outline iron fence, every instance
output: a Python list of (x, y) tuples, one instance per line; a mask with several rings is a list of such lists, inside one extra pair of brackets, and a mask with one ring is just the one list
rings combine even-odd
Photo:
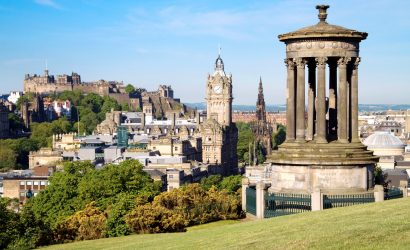
[(299, 194), (277, 193), (265, 194), (265, 208), (264, 217), (267, 218), (280, 216), (299, 213), (311, 211), (311, 194)]
[(390, 188), (386, 190), (385, 189), (384, 198), (386, 200), (396, 199), (399, 198), (403, 198), (403, 194), (402, 190), (398, 189), (400, 188), (392, 187), (394, 188)]
[(347, 194), (327, 195), (323, 195), (323, 209), (327, 209), (339, 207), (344, 207), (361, 204), (370, 203), (374, 202), (375, 201), (374, 194), (372, 193), (365, 193), (361, 194)]
[(254, 187), (247, 187), (246, 190), (246, 212), (252, 214), (256, 216), (256, 191)]

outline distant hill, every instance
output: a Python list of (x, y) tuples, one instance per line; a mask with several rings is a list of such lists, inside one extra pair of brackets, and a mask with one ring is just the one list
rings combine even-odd
[(133, 235), (124, 237), (104, 239), (52, 246), (44, 249), (83, 249), (87, 250), (98, 249), (236, 249), (363, 249), (408, 249), (410, 244), (410, 229), (408, 220), (410, 211), (410, 198), (404, 198), (388, 201), (326, 210), (279, 217), (263, 220), (234, 223), (222, 223), (208, 224), (201, 228), (183, 233), (153, 234), (145, 235)]
[[(406, 104), (359, 104), (359, 111), (362, 112), (378, 111), (395, 110), (405, 110), (410, 109), (410, 105)], [(284, 104), (274, 104), (272, 105), (266, 105), (266, 110), (269, 112), (286, 111), (286, 105)], [(255, 111), (256, 108), (255, 105), (233, 105), (233, 110), (236, 111)], [(196, 108), (199, 110), (205, 110), (207, 105), (203, 102), (200, 103), (184, 103), (189, 107)]]

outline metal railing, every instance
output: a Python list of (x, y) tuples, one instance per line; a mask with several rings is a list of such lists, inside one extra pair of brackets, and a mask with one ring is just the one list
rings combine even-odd
[(265, 206), (264, 217), (267, 218), (280, 216), (299, 213), (311, 211), (311, 194), (297, 194), (277, 193), (265, 194)]
[(254, 187), (247, 187), (246, 190), (246, 212), (252, 214), (256, 216), (256, 191)]
[(323, 209), (327, 209), (339, 207), (344, 207), (362, 204), (375, 202), (374, 193), (364, 193), (362, 194), (347, 194), (327, 195), (323, 195)]
[(388, 191), (385, 190), (384, 197), (385, 200), (397, 199), (398, 198), (403, 198), (403, 191), (398, 188), (392, 187), (394, 188), (390, 188), (386, 190)]

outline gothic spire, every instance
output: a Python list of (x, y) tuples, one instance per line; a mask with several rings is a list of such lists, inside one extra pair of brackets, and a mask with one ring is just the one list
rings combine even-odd
[(260, 78), (258, 92), (258, 96), (256, 104), (256, 115), (257, 121), (267, 122), (266, 121), (266, 111), (264, 98), (262, 81), (260, 76)]

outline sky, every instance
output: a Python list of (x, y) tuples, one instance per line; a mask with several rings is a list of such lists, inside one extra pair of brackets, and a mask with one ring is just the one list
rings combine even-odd
[(203, 102), (205, 97), (205, 86), (208, 73), (212, 73), (219, 46), (225, 66), (225, 72), (233, 74), (233, 86), (234, 104), (255, 104), (257, 96), (259, 77), (262, 77), (266, 104), (285, 104), (286, 70), (284, 62), (286, 46), (278, 40), (277, 35), (318, 23), (316, 4), (329, 4), (327, 22), (369, 33), (368, 38), (361, 43), (360, 51), (361, 61), (359, 72), (359, 102), (363, 104), (410, 104), (410, 82), (410, 1), (402, 0), (390, 1), (386, 0), (360, 1), (354, 0), (332, 1), (289, 0), (249, 1), (164, 1), (65, 0), (0, 0), (0, 94), (23, 89), (24, 74), (43, 74), (46, 64), (51, 74), (70, 74), (74, 71), (80, 74), (83, 81), (91, 81), (100, 79), (121, 81), (154, 91), (161, 84), (172, 85), (176, 97), (183, 102)]

